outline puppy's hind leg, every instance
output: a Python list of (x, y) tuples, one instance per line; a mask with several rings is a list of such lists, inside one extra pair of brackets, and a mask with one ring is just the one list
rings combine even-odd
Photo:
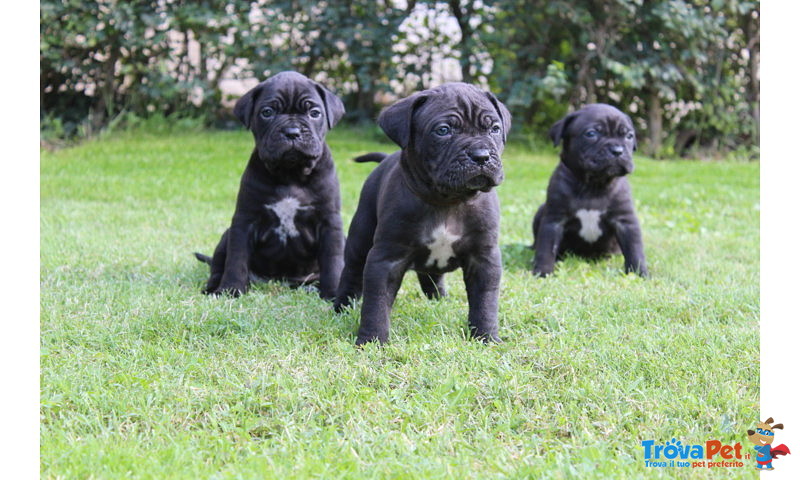
[(542, 218), (544, 214), (546, 204), (542, 204), (538, 209), (534, 217), (532, 224), (532, 231), (534, 240), (532, 246), (535, 251), (536, 247), (537, 237), (539, 237), (539, 228), (541, 224)]
[(199, 254), (195, 254), (198, 259), (210, 264), (210, 274), (202, 293), (207, 295), (215, 291), (219, 285), (224, 272), (224, 268), (227, 252), (227, 241), (228, 229), (223, 234), (214, 252), (213, 257), (206, 261), (208, 257), (203, 255), (204, 258), (200, 258)]
[(423, 292), (429, 299), (438, 299), (447, 295), (444, 283), (444, 274), (430, 274), (422, 272), (418, 272), (417, 274), (420, 285)]
[(349, 306), (352, 301), (361, 297), (363, 289), (363, 276), (367, 257), (373, 245), (373, 238), (377, 222), (375, 208), (372, 202), (364, 202), (362, 199), (352, 220), (344, 250), (344, 264), (339, 281), (334, 302), (334, 309), (337, 313), (342, 311), (345, 307)]

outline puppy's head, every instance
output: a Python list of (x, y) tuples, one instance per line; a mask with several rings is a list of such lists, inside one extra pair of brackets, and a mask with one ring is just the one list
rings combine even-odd
[(631, 119), (615, 107), (604, 104), (590, 104), (575, 112), (569, 114), (554, 124), (548, 133), (555, 146), (563, 141), (561, 159), (573, 173), (589, 183), (607, 183), (614, 178), (624, 176), (632, 172), (634, 168), (632, 154), (637, 145), (635, 133)]
[(502, 182), (503, 174), (500, 156), (504, 148), (511, 121), (509, 110), (491, 93), (465, 83), (449, 83), (436, 88), (420, 92), (404, 99), (385, 109), (378, 118), (378, 123), (387, 135), (403, 149), (402, 162), (410, 177), (409, 181), (418, 183), (428, 191), (446, 200), (467, 198), (481, 191), (487, 192)]
[(259, 158), (264, 162), (268, 170), (275, 173), (307, 175), (312, 172), (324, 150), (324, 136), (341, 119), (345, 110), (340, 99), (321, 85), (296, 72), (281, 72), (259, 84), (239, 99), (234, 108), (234, 114), (253, 133)]

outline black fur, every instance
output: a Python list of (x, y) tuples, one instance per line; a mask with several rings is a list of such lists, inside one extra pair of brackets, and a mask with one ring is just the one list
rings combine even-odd
[(333, 299), (342, 265), (344, 237), (340, 214), (339, 184), (330, 151), (325, 142), (325, 134), (345, 113), (340, 99), (317, 83), (296, 72), (282, 72), (261, 83), (243, 96), (235, 105), (234, 114), (253, 132), (255, 147), (242, 177), (231, 226), (224, 232), (212, 258), (196, 253), (198, 260), (211, 264), (211, 272), (203, 293), (239, 295), (246, 292), (252, 279), (275, 279), (298, 285), (319, 281), (320, 297)]
[(552, 274), (557, 258), (568, 252), (587, 257), (597, 257), (622, 252), (625, 259), (625, 271), (647, 276), (648, 272), (644, 255), (641, 231), (634, 209), (630, 186), (626, 177), (634, 169), (632, 154), (636, 147), (636, 137), (630, 118), (612, 106), (601, 104), (592, 104), (568, 115), (554, 124), (548, 133), (555, 146), (562, 142), (561, 161), (554, 171), (549, 183), (546, 202), (538, 209), (533, 222), (534, 248), (536, 252), (532, 272), (540, 277)]
[[(471, 85), (455, 83), (418, 93), (396, 103), (383, 111), (377, 120), (381, 127), (403, 149), (384, 158), (367, 179), (362, 190), (357, 210), (351, 224), (345, 250), (345, 265), (334, 305), (337, 312), (364, 293), (357, 344), (373, 341), (387, 342), (389, 335), (389, 315), (401, 281), (408, 268), (416, 271), (423, 292), (431, 299), (444, 295), (444, 273), (462, 267), (469, 303), (468, 321), (471, 334), (486, 341), (499, 341), (497, 319), (501, 264), (498, 242), (499, 204), (494, 188), (503, 180), (501, 156), (511, 118), (506, 108), (491, 95)], [(445, 243), (452, 240), (448, 247), (437, 247), (437, 239)]]

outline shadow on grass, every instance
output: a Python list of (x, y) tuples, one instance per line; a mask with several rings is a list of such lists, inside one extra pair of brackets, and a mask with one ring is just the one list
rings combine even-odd
[[(503, 265), (504, 271), (531, 271), (534, 254), (534, 251), (531, 245), (523, 244), (506, 244), (501, 246)], [(580, 264), (586, 264), (593, 268), (611, 268), (612, 264), (610, 262), (622, 262), (623, 258), (621, 254), (607, 254), (588, 257), (582, 256), (572, 253), (566, 253), (559, 257), (556, 262), (556, 271), (563, 269), (573, 270), (580, 269)], [(622, 268), (622, 264), (620, 263), (619, 268)]]
[(501, 246), (502, 259), (504, 271), (527, 271), (531, 270), (531, 263), (533, 259), (533, 250), (530, 244), (506, 244)]
[(331, 303), (320, 298), (316, 289), (304, 287), (294, 288), (277, 281), (252, 283), (247, 294), (234, 298), (227, 296), (208, 296), (201, 293), (208, 276), (208, 266), (194, 260), (185, 261), (126, 265), (115, 264), (87, 273), (82, 269), (65, 269), (50, 276), (53, 284), (65, 283), (78, 285), (90, 278), (96, 286), (90, 302), (93, 317), (125, 329), (135, 337), (148, 342), (186, 343), (211, 346), (210, 339), (228, 338), (265, 343), (300, 341), (298, 345), (327, 345), (354, 342), (357, 325), (357, 312), (336, 315)]

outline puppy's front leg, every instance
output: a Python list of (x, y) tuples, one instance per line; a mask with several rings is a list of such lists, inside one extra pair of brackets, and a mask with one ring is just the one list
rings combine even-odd
[(502, 267), (501, 254), (498, 245), (470, 258), (462, 268), (469, 306), (468, 322), (471, 336), (486, 342), (500, 342), (501, 340), (498, 334), (498, 304)]
[(361, 312), (361, 320), (357, 338), (356, 345), (361, 345), (375, 340), (385, 344), (389, 339), (390, 313), (405, 272), (407, 268), (407, 263), (384, 246), (376, 245), (369, 252), (364, 269), (363, 280), (363, 302)]
[(560, 243), (563, 236), (563, 224), (562, 220), (546, 217), (543, 218), (535, 239), (535, 254), (533, 268), (534, 275), (544, 277), (551, 274), (554, 270), (556, 260)]
[(318, 262), (320, 269), (320, 297), (326, 300), (333, 300), (336, 295), (336, 291), (344, 263), (343, 255), (344, 247), (344, 238), (341, 217), (337, 214), (331, 213), (328, 217), (324, 219), (320, 229), (320, 246), (318, 256)]
[(633, 214), (622, 216), (613, 222), (616, 237), (625, 260), (625, 273), (635, 272), (644, 278), (649, 276), (645, 258), (641, 230), (637, 217)]
[(224, 272), (220, 281), (219, 285), (213, 293), (218, 294), (222, 293), (231, 295), (237, 297), (247, 291), (249, 276), (249, 269), (248, 264), (252, 247), (250, 239), (250, 229), (248, 224), (234, 222), (228, 232), (227, 247), (227, 254), (225, 260)]

